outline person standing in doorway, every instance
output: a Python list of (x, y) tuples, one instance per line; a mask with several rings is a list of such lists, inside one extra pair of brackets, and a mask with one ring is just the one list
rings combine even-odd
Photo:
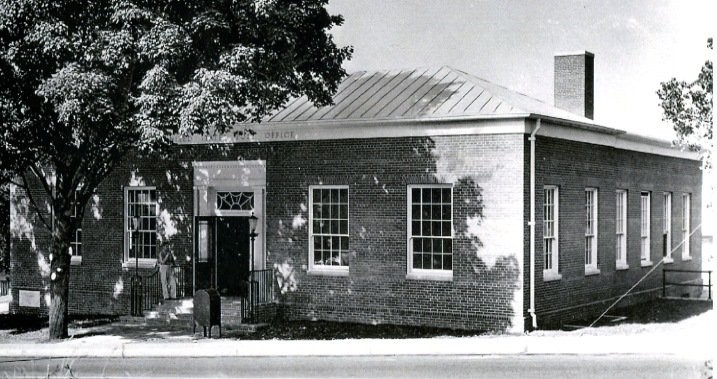
[(175, 258), (172, 252), (167, 250), (161, 250), (158, 258), (160, 266), (160, 278), (161, 282), (163, 299), (166, 300), (176, 298), (176, 284), (174, 274), (174, 270)]

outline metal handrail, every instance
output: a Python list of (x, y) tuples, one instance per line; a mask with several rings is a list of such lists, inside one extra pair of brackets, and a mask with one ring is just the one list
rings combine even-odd
[[(150, 310), (162, 299), (161, 278), (159, 276), (159, 267), (152, 269), (148, 275), (133, 275), (131, 283), (131, 315), (140, 316), (142, 312)], [(186, 279), (190, 277), (188, 272), (192, 267), (184, 265), (174, 266), (174, 269), (177, 298), (183, 298), (191, 295), (191, 283)]]
[[(695, 270), (673, 269), (663, 269), (662, 280), (662, 296), (666, 298), (666, 287), (669, 285), (678, 286), (701, 287), (708, 287), (708, 300), (711, 300), (712, 287), (712, 283), (711, 276), (712, 270)], [(699, 273), (701, 274), (708, 273), (708, 284), (683, 283), (675, 282), (667, 282), (667, 272), (695, 273)]]
[(274, 291), (273, 292), (274, 274), (272, 269), (265, 269), (263, 270), (255, 270), (250, 272), (250, 281), (256, 282), (257, 287), (256, 291), (255, 304), (264, 304), (272, 302)]
[(274, 293), (273, 286), (273, 270), (267, 269), (263, 270), (254, 270), (250, 272), (249, 280), (244, 282), (247, 288), (246, 295), (241, 297), (241, 314), (242, 322), (247, 322), (252, 323), (256, 321), (256, 306), (272, 302)]

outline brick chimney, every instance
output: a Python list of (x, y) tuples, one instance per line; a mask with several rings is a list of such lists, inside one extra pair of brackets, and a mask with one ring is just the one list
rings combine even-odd
[(556, 54), (554, 60), (554, 106), (593, 120), (594, 114), (594, 54), (587, 51), (572, 53)]

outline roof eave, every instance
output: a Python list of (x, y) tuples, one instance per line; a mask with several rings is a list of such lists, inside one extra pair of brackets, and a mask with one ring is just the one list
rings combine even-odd
[(595, 123), (583, 122), (575, 120), (571, 120), (557, 117), (544, 115), (535, 113), (532, 113), (526, 116), (530, 119), (539, 119), (560, 125), (576, 127), (581, 129), (612, 135), (621, 135), (626, 133), (625, 131), (604, 126)]

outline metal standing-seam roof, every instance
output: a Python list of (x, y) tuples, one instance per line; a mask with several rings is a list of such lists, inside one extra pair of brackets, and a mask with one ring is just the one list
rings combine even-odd
[(365, 71), (355, 72), (343, 80), (333, 98), (335, 104), (317, 108), (304, 96), (291, 101), (283, 108), (266, 117), (264, 123), (291, 123), (333, 121), (445, 120), (453, 119), (524, 117), (543, 117), (613, 133), (621, 131), (598, 125), (594, 121), (558, 108), (531, 97), (458, 70), (446, 66), (438, 68), (426, 68), (407, 70), (369, 72)]

